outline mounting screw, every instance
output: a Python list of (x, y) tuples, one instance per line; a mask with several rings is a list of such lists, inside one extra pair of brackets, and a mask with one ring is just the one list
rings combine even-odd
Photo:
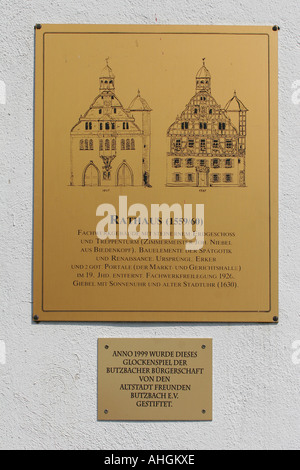
[(273, 319), (274, 322), (278, 322), (279, 319), (278, 316), (274, 316)]
[(36, 315), (33, 317), (34, 321), (39, 321), (39, 316)]
[(280, 29), (281, 28), (277, 25), (274, 25), (272, 29), (274, 30), (272, 31), (279, 31)]
[(42, 27), (42, 25), (40, 24), (36, 24), (35, 27), (35, 29), (41, 29)]
[(202, 348), (203, 350), (206, 349), (206, 345), (202, 345)]
[(105, 349), (109, 349), (109, 346), (107, 345), (105, 345)]
[(104, 411), (104, 414), (108, 414), (108, 410), (106, 408)]
[(202, 414), (206, 414), (206, 410), (202, 410)]

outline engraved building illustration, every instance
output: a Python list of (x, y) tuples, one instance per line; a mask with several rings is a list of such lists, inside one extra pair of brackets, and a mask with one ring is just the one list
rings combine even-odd
[(79, 120), (71, 130), (71, 173), (70, 182), (71, 186), (150, 186), (150, 155), (151, 133), (151, 109), (146, 100), (142, 98), (139, 90), (137, 95), (132, 101), (128, 109), (124, 108), (122, 104), (115, 94), (115, 76), (106, 59), (106, 65), (101, 73), (99, 93), (84, 115), (80, 116)]
[(169, 151), (167, 155), (167, 186), (180, 187), (239, 186), (245, 186), (246, 127), (246, 114), (248, 110), (237, 96), (236, 91), (224, 108), (219, 105), (211, 94), (211, 84), (212, 80), (203, 58), (203, 64), (196, 76), (196, 92), (183, 111), (169, 128), (167, 132), (169, 143)]

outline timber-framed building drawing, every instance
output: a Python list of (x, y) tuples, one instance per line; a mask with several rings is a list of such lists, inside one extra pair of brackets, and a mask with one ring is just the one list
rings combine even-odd
[(211, 75), (207, 68), (203, 58), (203, 64), (196, 76), (196, 92), (183, 111), (169, 128), (167, 132), (169, 143), (169, 150), (167, 154), (167, 186), (180, 187), (198, 187), (233, 186), (242, 187), (246, 185), (245, 172), (246, 166), (245, 162), (246, 152), (246, 114), (248, 110), (239, 98), (235, 92), (224, 108), (219, 105), (211, 94)]

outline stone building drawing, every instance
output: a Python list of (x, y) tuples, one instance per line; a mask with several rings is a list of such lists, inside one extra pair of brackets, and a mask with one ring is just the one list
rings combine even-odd
[(70, 186), (150, 186), (151, 114), (151, 109), (146, 100), (142, 98), (139, 91), (126, 110), (115, 94), (115, 76), (106, 59), (106, 64), (99, 79), (100, 83), (99, 93), (85, 113), (81, 115), (78, 121), (71, 130), (70, 136), (71, 140), (71, 167)]
[(236, 91), (224, 108), (219, 105), (211, 94), (211, 75), (207, 68), (203, 58), (203, 64), (196, 76), (196, 92), (183, 111), (169, 128), (167, 134), (169, 144), (167, 156), (167, 186), (180, 187), (200, 187), (233, 186), (242, 187), (246, 185), (245, 178), (246, 136), (246, 114), (248, 110), (237, 96)]

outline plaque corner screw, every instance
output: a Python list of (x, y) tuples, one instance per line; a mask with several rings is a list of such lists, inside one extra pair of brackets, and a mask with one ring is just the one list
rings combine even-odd
[(279, 319), (278, 316), (274, 316), (273, 319), (274, 322), (278, 322)]
[(279, 31), (280, 29), (281, 28), (277, 25), (274, 25), (272, 29), (274, 30), (272, 31)]
[(202, 349), (205, 350), (206, 349), (206, 345), (202, 345)]
[(108, 414), (108, 410), (106, 408), (104, 411), (104, 414)]
[(206, 414), (206, 410), (202, 410), (202, 414)]
[(38, 322), (39, 320), (39, 316), (37, 315), (36, 314), (33, 318), (34, 321)]
[(109, 346), (107, 345), (105, 345), (105, 349), (109, 349)]
[(35, 29), (42, 29), (42, 25), (40, 24), (36, 24), (35, 27)]

